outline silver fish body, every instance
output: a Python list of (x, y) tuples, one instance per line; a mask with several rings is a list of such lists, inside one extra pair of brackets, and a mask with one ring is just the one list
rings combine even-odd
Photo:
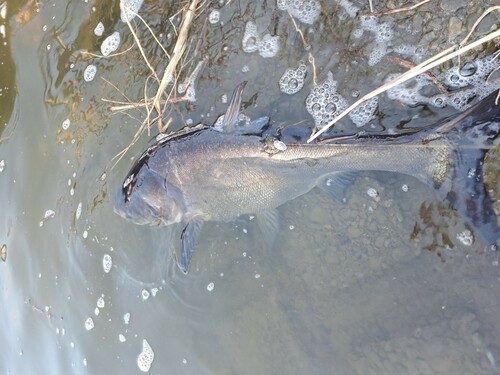
[(169, 137), (154, 144), (139, 158), (115, 196), (115, 211), (127, 219), (138, 224), (167, 225), (178, 222), (182, 223), (180, 268), (186, 271), (204, 220), (229, 221), (242, 214), (261, 214), (269, 219), (271, 224), (261, 226), (276, 226), (273, 209), (309, 191), (317, 186), (335, 195), (353, 172), (364, 171), (387, 171), (407, 174), (437, 188), (442, 195), (449, 198), (456, 207), (487, 240), (493, 243), (500, 237), (500, 233), (490, 200), (481, 181), (470, 181), (470, 169), (480, 169), (485, 150), (497, 137), (500, 125), (500, 109), (488, 98), (458, 117), (421, 132), (397, 137), (356, 137), (348, 139), (333, 139), (331, 144), (286, 144), (273, 138), (234, 132), (221, 132), (207, 126), (200, 126)]

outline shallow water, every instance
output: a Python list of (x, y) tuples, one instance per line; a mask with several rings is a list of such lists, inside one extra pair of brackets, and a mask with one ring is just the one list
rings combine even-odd
[[(120, 52), (134, 43), (127, 26), (120, 21), (118, 2), (62, 0), (7, 4), (7, 52), (1, 72), (16, 70), (15, 80), (3, 84), (17, 95), (15, 101), (2, 99), (0, 111), (0, 137), (10, 137), (0, 143), (0, 159), (6, 162), (0, 177), (0, 244), (7, 244), (7, 262), (0, 262), (0, 374), (40, 373), (65, 374), (140, 373), (137, 361), (145, 339), (155, 354), (149, 373), (202, 374), (298, 373), (327, 374), (494, 374), (499, 372), (500, 305), (498, 256), (477, 239), (468, 247), (455, 238), (467, 228), (462, 219), (428, 187), (411, 177), (378, 173), (363, 173), (347, 192), (348, 204), (338, 203), (316, 190), (279, 207), (282, 227), (273, 249), (264, 249), (256, 222), (246, 215), (230, 223), (206, 223), (188, 275), (181, 274), (173, 260), (180, 232), (175, 227), (163, 229), (133, 226), (113, 213), (111, 195), (130, 168), (131, 159), (145, 148), (150, 137), (144, 135), (117, 166), (110, 170), (110, 159), (127, 146), (145, 114), (139, 110), (114, 114), (105, 99), (125, 101), (122, 93), (136, 101), (143, 97), (144, 80), (149, 73), (137, 49), (116, 57), (98, 58), (81, 53), (87, 51), (97, 54), (103, 38), (117, 29), (122, 37)], [(222, 25), (205, 22), (211, 10), (204, 11), (194, 29), (200, 35), (199, 44), (189, 47), (184, 76), (205, 56), (209, 61), (197, 86), (197, 101), (193, 104), (180, 103), (170, 114), (176, 129), (189, 119), (211, 123), (226, 109), (223, 100), (241, 80), (249, 80), (244, 96), (245, 114), (253, 118), (269, 114), (276, 125), (299, 123), (306, 129), (314, 124), (303, 103), (314, 83), (310, 64), (304, 88), (292, 97), (279, 92), (278, 78), (313, 53), (320, 83), (331, 69), (350, 103), (356, 91), (367, 93), (397, 68), (389, 64), (363, 65), (370, 45), (349, 40), (354, 25), (336, 3), (322, 4), (322, 13), (312, 27), (299, 23), (312, 47), (306, 52), (288, 16), (270, 3), (258, 6), (242, 1), (219, 7)], [(410, 107), (381, 98), (377, 120), (363, 129), (380, 131), (428, 124), (455, 112), (452, 108)], [(269, 59), (242, 52), (241, 41), (247, 20), (254, 20), (262, 34), (280, 35), (280, 53)], [(169, 18), (180, 6), (147, 1), (140, 12), (169, 45), (168, 34), (175, 35)], [(154, 66), (161, 70), (167, 61), (151, 41), (145, 44)], [(95, 80), (84, 82), (83, 71), (91, 63), (98, 67)], [(420, 20), (412, 19), (413, 25), (433, 23), (427, 7)], [(93, 34), (94, 26), (102, 20), (106, 31), (101, 38)], [(356, 126), (346, 120), (338, 129), (356, 132)], [(103, 264), (104, 256), (110, 256), (113, 264), (107, 273)], [(463, 13), (442, 0), (440, 9)], [(371, 187), (379, 193), (375, 199), (366, 193)], [(147, 30), (140, 24), (139, 29), (146, 40)], [(417, 32), (406, 36), (421, 41)], [(70, 119), (70, 127), (63, 129), (65, 119)], [(357, 3), (367, 12), (365, 1)]]

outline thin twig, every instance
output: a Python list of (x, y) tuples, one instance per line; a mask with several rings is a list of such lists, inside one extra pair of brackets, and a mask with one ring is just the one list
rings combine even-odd
[[(159, 81), (159, 79), (155, 71), (145, 53), (143, 48), (142, 47), (138, 37), (133, 27), (132, 26), (128, 17), (126, 17), (126, 22), (129, 29), (141, 54), (143, 58), (143, 59), (155, 78)], [(129, 11), (131, 12), (136, 13), (131, 10)]]
[(370, 2), (370, 12), (372, 12), (366, 15), (368, 16), (380, 16), (394, 14), (409, 11), (421, 6), (430, 1), (431, 0), (424, 0), (412, 6), (401, 8), (379, 12), (374, 13)]
[(130, 51), (134, 46), (133, 45), (131, 46), (125, 50), (124, 51), (113, 54), (107, 55), (107, 56), (96, 54), (86, 51), (81, 51), (81, 54), (84, 55), (90, 55), (91, 57), (100, 58), (110, 58), (114, 57), (119, 56), (126, 53)]
[[(484, 11), (480, 17), (476, 20), (467, 36), (460, 42), (459, 47), (462, 47), (468, 40), (479, 24), (487, 15), (495, 10), (500, 10), (500, 6), (492, 6), (494, 7), (490, 7)], [(460, 55), (458, 58), (458, 66), (460, 67), (461, 66)]]
[(158, 113), (161, 114), (160, 99), (164, 92), (167, 86), (171, 81), (178, 63), (180, 60), (186, 47), (187, 38), (192, 20), (194, 19), (195, 13), (199, 0), (193, 0), (184, 15), (179, 32), (179, 35), (174, 48), (172, 56), (165, 70), (154, 100), (153, 105)]
[[(289, 10), (288, 9), (288, 13), (293, 23), (296, 30), (299, 34), (303, 43), (304, 48), (306, 51), (309, 47), (309, 45), (306, 41), (304, 35), (302, 31), (297, 24), (294, 17), (290, 14)], [(308, 54), (308, 61), (311, 65), (313, 69), (313, 79), (314, 85), (317, 85), (316, 78), (317, 77), (316, 70), (315, 61), (314, 57), (310, 51)]]
[[(112, 106), (108, 109), (112, 112), (125, 111), (123, 110), (135, 109), (146, 108), (154, 103), (154, 98), (149, 98), (146, 102), (132, 103), (129, 104), (116, 102), (115, 103), (123, 105)], [(161, 99), (159, 102), (162, 104), (176, 104), (184, 101), (188, 101), (188, 96), (181, 96), (183, 97), (178, 97), (166, 99)], [(105, 102), (113, 102), (103, 98), (101, 100)]]

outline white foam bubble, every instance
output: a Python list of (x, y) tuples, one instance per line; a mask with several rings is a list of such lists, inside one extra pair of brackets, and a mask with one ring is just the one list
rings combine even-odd
[(117, 32), (115, 32), (109, 36), (102, 42), (101, 47), (101, 52), (103, 56), (107, 56), (111, 54), (113, 52), (117, 50), (120, 44), (121, 40), (120, 34)]
[(348, 114), (350, 118), (358, 128), (365, 125), (375, 117), (374, 115), (378, 105), (378, 97), (374, 97), (366, 101), (361, 104)]
[(467, 246), (471, 246), (474, 242), (474, 237), (470, 230), (465, 230), (457, 234), (456, 238), (464, 245)]
[(321, 129), (329, 123), (340, 113), (347, 108), (347, 103), (343, 97), (336, 92), (337, 83), (333, 80), (333, 76), (331, 72), (328, 72), (327, 80), (313, 88), (306, 99), (306, 108), (313, 118), (315, 122), (316, 128)]
[(258, 51), (261, 56), (265, 58), (269, 58), (275, 56), (279, 50), (279, 36), (272, 36), (269, 34), (264, 35), (261, 40), (258, 33), (256, 25), (252, 21), (248, 21), (245, 26), (245, 30), (242, 41), (242, 47), (245, 53), (252, 53)]
[(63, 130), (67, 130), (70, 127), (71, 123), (70, 119), (65, 119), (62, 124), (62, 126)]
[(96, 304), (97, 307), (102, 309), (103, 308), (105, 307), (105, 302), (103, 297), (99, 297)]
[(150, 296), (150, 292), (148, 290), (144, 289), (142, 289), (141, 292), (141, 296), (143, 300), (145, 300), (149, 299)]
[(259, 45), (260, 39), (258, 35), (256, 26), (251, 20), (246, 23), (244, 35), (242, 41), (242, 45), (244, 52), (251, 53), (255, 52), (259, 50)]
[(208, 19), (210, 24), (215, 24), (219, 23), (220, 19), (220, 11), (215, 9), (210, 12), (209, 17)]
[(307, 69), (305, 64), (301, 63), (296, 70), (291, 69), (287, 69), (282, 76), (279, 81), (280, 91), (289, 95), (295, 94), (302, 88), (304, 84), (304, 80), (306, 73), (306, 69)]
[(147, 340), (143, 339), (142, 344), (142, 351), (139, 355), (137, 359), (137, 364), (140, 370), (144, 372), (148, 372), (149, 371), (151, 366), (154, 359), (154, 353), (151, 347), (147, 341)]
[(385, 55), (387, 54), (387, 50), (385, 45), (380, 45), (378, 48), (374, 48), (371, 52), (368, 60), (368, 64), (369, 66), (373, 66), (380, 62)]
[(105, 254), (102, 261), (103, 269), (105, 273), (109, 273), (112, 267), (112, 259), (110, 255), (109, 254)]
[(258, 44), (258, 48), (259, 52), (260, 55), (265, 58), (269, 58), (273, 57), (278, 53), (279, 49), (279, 37), (277, 36), (271, 36), (270, 34), (266, 34)]
[(120, 0), (120, 15), (122, 22), (124, 22), (131, 21), (136, 15), (139, 11), (143, 4), (143, 0)]
[(313, 24), (321, 13), (321, 7), (319, 1), (315, 0), (278, 0), (277, 5), (278, 9), (288, 11), (292, 16), (296, 18), (300, 21), (307, 24)]
[(90, 317), (88, 317), (85, 321), (84, 325), (86, 330), (88, 331), (93, 329), (94, 327), (94, 322), (92, 318)]
[(104, 32), (105, 29), (103, 23), (101, 22), (99, 22), (96, 26), (94, 30), (94, 34), (97, 36), (102, 36)]
[(344, 10), (351, 18), (355, 18), (357, 15), (360, 9), (360, 8), (351, 3), (350, 1), (346, 0), (340, 0), (339, 4)]

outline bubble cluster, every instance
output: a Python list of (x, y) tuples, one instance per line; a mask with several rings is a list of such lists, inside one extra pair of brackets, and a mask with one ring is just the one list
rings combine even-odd
[(84, 325), (86, 330), (88, 331), (93, 329), (94, 327), (94, 322), (92, 318), (90, 317), (89, 317), (85, 320)]
[(215, 286), (213, 282), (210, 282), (207, 286), (207, 290), (210, 292), (212, 292), (213, 291)]
[[(500, 63), (493, 59), (493, 55), (488, 57), (463, 65), (461, 69), (454, 67), (435, 77), (449, 87), (457, 90), (446, 94), (439, 94), (427, 96), (422, 93), (426, 87), (434, 85), (430, 78), (424, 75), (420, 75), (411, 81), (388, 90), (388, 97), (411, 106), (415, 106), (421, 104), (427, 104), (435, 107), (442, 108), (448, 105), (458, 110), (464, 110), (469, 107), (472, 100), (476, 97), (481, 99), (500, 87), (500, 83), (497, 79), (489, 82), (487, 80), (488, 75), (500, 66)], [(387, 80), (395, 79), (396, 75), (390, 75)]]
[(320, 2), (316, 0), (277, 0), (277, 5), (278, 9), (290, 12), (291, 15), (296, 18), (300, 21), (307, 24), (313, 24), (316, 20), (321, 12)]
[(109, 36), (102, 42), (101, 47), (101, 52), (103, 56), (107, 56), (111, 54), (113, 52), (117, 50), (120, 44), (121, 40), (120, 34), (117, 32), (115, 32)]
[(209, 17), (208, 19), (210, 24), (215, 24), (219, 23), (220, 19), (220, 11), (218, 10), (212, 10), (209, 15)]
[(443, 82), (450, 87), (457, 88), (461, 88), (474, 85), (483, 84), (490, 72), (497, 68), (500, 64), (495, 60), (489, 57), (482, 59), (478, 59), (473, 62), (469, 62), (465, 64), (459, 69), (457, 66), (453, 67), (443, 74), (437, 77)]
[(456, 237), (463, 245), (467, 246), (471, 246), (474, 242), (474, 237), (470, 230), (465, 230), (462, 232), (458, 233)]
[(361, 104), (348, 114), (350, 118), (357, 127), (360, 127), (365, 125), (375, 117), (374, 115), (378, 105), (378, 97), (374, 97), (366, 101)]
[(301, 90), (304, 84), (304, 79), (307, 72), (305, 63), (304, 65), (302, 62), (296, 70), (291, 69), (287, 69), (279, 80), (279, 84), (281, 92), (291, 95), (296, 93)]
[(370, 186), (367, 190), (367, 195), (371, 197), (371, 198), (375, 198), (379, 195), (376, 189), (371, 187)]
[(356, 6), (349, 1), (347, 0), (340, 0), (339, 3), (339, 4), (344, 10), (351, 18), (355, 18), (360, 10), (360, 8)]
[[(353, 38), (358, 39), (362, 37), (365, 31), (371, 33), (374, 37), (375, 46), (371, 51), (369, 56), (368, 63), (369, 66), (373, 66), (381, 61), (382, 58), (390, 52), (388, 44), (393, 39), (393, 24), (389, 22), (384, 22), (386, 23), (379, 22), (379, 18), (372, 16), (360, 16), (360, 21), (359, 28), (354, 29), (352, 34)], [(355, 17), (359, 9), (346, 0), (342, 0), (340, 4), (351, 17)]]
[(104, 32), (105, 29), (103, 23), (101, 22), (99, 22), (96, 26), (94, 30), (94, 34), (97, 36), (102, 36)]
[(66, 119), (62, 122), (62, 126), (63, 130), (67, 130), (70, 126), (71, 124), (70, 119)]
[(277, 36), (271, 36), (270, 34), (266, 34), (262, 39), (258, 45), (259, 53), (263, 58), (270, 58), (275, 56), (279, 50), (279, 37)]
[(148, 372), (151, 366), (154, 359), (154, 353), (151, 347), (145, 338), (142, 342), (142, 351), (139, 355), (137, 359), (137, 363), (140, 370), (144, 372)]
[(329, 72), (326, 80), (321, 84), (314, 87), (309, 95), (306, 99), (306, 108), (313, 118), (317, 129), (320, 129), (327, 125), (339, 114), (345, 109), (347, 108), (347, 103), (343, 97), (336, 92), (336, 83), (333, 79), (333, 74)]
[(144, 0), (120, 0), (120, 15), (122, 22), (124, 22), (131, 21), (136, 15), (140, 9), (142, 5)]
[(266, 58), (274, 57), (278, 53), (279, 49), (279, 36), (271, 36), (270, 34), (266, 34), (260, 39), (256, 26), (252, 21), (248, 21), (245, 27), (245, 30), (242, 41), (242, 47), (244, 52), (251, 53), (258, 51), (261, 56)]
[(112, 259), (110, 255), (109, 254), (105, 254), (102, 261), (103, 269), (105, 273), (109, 273), (112, 267)]
[(242, 45), (244, 52), (251, 53), (258, 51), (258, 44), (260, 40), (257, 31), (256, 25), (252, 21), (248, 21), (245, 26), (245, 30), (242, 41)]

